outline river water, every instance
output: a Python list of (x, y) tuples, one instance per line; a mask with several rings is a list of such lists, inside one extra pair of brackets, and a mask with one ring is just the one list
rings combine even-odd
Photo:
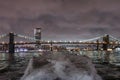
[[(57, 52), (55, 53), (50, 54), (46, 55), (43, 55), (38, 58), (35, 59), (37, 60), (36, 63), (34, 58), (33, 58), (30, 60), (27, 68), (22, 78), (20, 79), (23, 80), (102, 80), (100, 76), (97, 73), (93, 64), (92, 63), (91, 59), (85, 56), (69, 54), (70, 53)], [(35, 66), (37, 64), (37, 67)], [(35, 65), (33, 64), (35, 63)], [(42, 62), (42, 66), (41, 64)]]

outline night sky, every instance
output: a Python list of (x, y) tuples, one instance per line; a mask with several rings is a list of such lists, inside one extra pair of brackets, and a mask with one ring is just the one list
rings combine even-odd
[(114, 35), (112, 36), (119, 38), (120, 36), (120, 0), (0, 0), (0, 34), (6, 33), (13, 32), (20, 34), (24, 34), (28, 36), (33, 36), (33, 29), (37, 27), (41, 27), (42, 29), (42, 39), (47, 40), (76, 40), (87, 39), (95, 37), (106, 34)]

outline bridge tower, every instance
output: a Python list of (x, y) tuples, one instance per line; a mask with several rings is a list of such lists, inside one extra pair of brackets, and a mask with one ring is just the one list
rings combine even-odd
[(51, 40), (50, 47), (50, 51), (53, 51), (53, 44)]
[(103, 50), (107, 50), (109, 45), (109, 35), (105, 35), (103, 38), (103, 42), (105, 42), (103, 45)]
[(15, 50), (14, 37), (14, 33), (10, 32), (12, 33), (9, 33), (9, 62), (12, 63), (14, 62), (14, 56)]
[(103, 45), (103, 50), (106, 52), (104, 56), (105, 61), (103, 62), (109, 63), (109, 52), (107, 51), (109, 46), (109, 35), (105, 35), (103, 38), (103, 42), (105, 42)]
[(97, 47), (96, 49), (98, 52), (99, 48), (99, 40), (96, 40), (97, 45), (96, 43)]
[(41, 43), (41, 28), (35, 28), (34, 31), (34, 36), (36, 40), (36, 45), (35, 46), (36, 48), (40, 48), (41, 46), (40, 41)]

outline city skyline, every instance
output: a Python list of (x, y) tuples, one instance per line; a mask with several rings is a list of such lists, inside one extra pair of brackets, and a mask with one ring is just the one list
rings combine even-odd
[(119, 34), (120, 26), (119, 28), (120, 22), (120, 13), (119, 9), (120, 5), (120, 0), (0, 0), (0, 34), (8, 33), (10, 32), (14, 32), (20, 34), (24, 34), (27, 36), (34, 36), (34, 28), (41, 27), (42, 29), (42, 39), (47, 40), (73, 40), (88, 39), (100, 36), (105, 34), (109, 34), (118, 38), (120, 37)]

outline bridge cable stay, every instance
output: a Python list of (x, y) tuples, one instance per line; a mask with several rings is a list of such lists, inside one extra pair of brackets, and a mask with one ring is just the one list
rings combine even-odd
[[(16, 34), (16, 36), (21, 38), (28, 39), (34, 41), (38, 41), (38, 40), (32, 37), (22, 35), (18, 34)], [(91, 38), (93, 39), (82, 40), (79, 42), (88, 42), (97, 40), (103, 38), (103, 36), (98, 36), (100, 37)], [(72, 41), (67, 41), (70, 42)], [(66, 40), (65, 42), (67, 42)], [(47, 42), (48, 42), (48, 41), (47, 40)], [(53, 42), (54, 42), (54, 41), (53, 40)], [(64, 41), (63, 40), (63, 42), (64, 42)]]
[(116, 41), (119, 41), (120, 43), (120, 39), (114, 37), (110, 35), (109, 36), (109, 37)]
[[(104, 36), (100, 36), (98, 37), (97, 37), (85, 40), (79, 40), (78, 42), (86, 42), (95, 41), (99, 39), (102, 39), (103, 37)], [(65, 41), (67, 40), (63, 41), (59, 40), (61, 41), (58, 41), (59, 42), (76, 42), (78, 41)], [(51, 40), (47, 41), (48, 42), (57, 42), (57, 41), (51, 41), (53, 40), (49, 41)]]
[(16, 36), (22, 38), (34, 41), (38, 40), (32, 37), (22, 35), (18, 34), (16, 34)]
[(1, 36), (0, 34), (0, 39), (4, 38), (8, 36), (8, 34), (2, 34)]
[(83, 40), (80, 42), (84, 42), (93, 41), (103, 38), (103, 36), (98, 36), (100, 37), (90, 38), (92, 39)]

